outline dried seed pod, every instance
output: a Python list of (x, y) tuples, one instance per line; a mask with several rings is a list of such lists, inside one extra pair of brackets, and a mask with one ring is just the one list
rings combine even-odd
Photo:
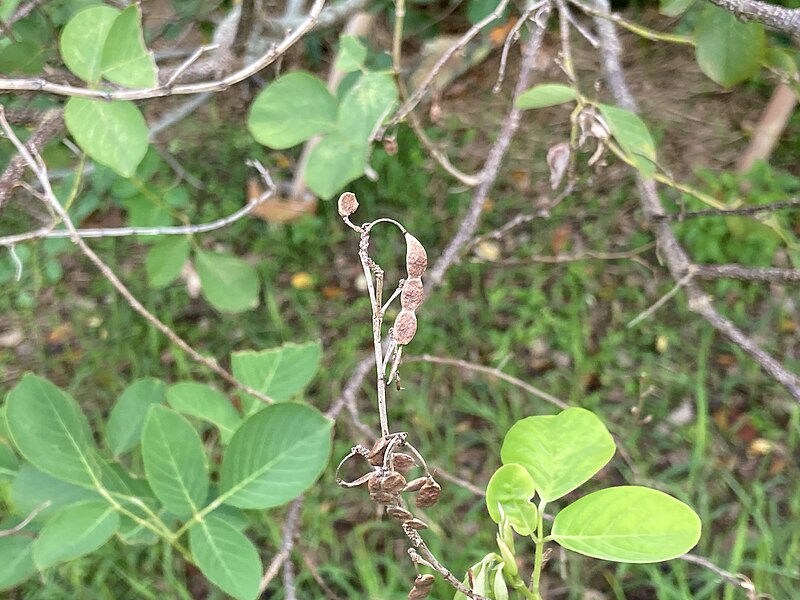
[(413, 519), (413, 515), (409, 511), (399, 506), (389, 506), (387, 509), (387, 513), (392, 517), (399, 521), (404, 522)]
[(381, 481), (382, 477), (378, 472), (372, 474), (367, 483), (368, 490), (371, 492), (376, 492), (381, 491)]
[(400, 302), (403, 309), (414, 311), (421, 305), (423, 299), (424, 291), (422, 280), (418, 277), (411, 277), (404, 282), (400, 297)]
[(392, 335), (395, 341), (400, 345), (406, 345), (412, 340), (416, 332), (417, 326), (417, 320), (413, 311), (403, 308), (398, 314), (394, 322), (392, 329)]
[(424, 485), (423, 485), (417, 495), (415, 503), (418, 508), (429, 508), (437, 503), (441, 493), (441, 488), (437, 482), (431, 480)]
[(429, 594), (431, 588), (423, 588), (413, 587), (411, 591), (409, 592), (408, 596), (408, 600), (424, 600)]
[(380, 483), (382, 491), (386, 491), (392, 493), (397, 493), (403, 490), (406, 484), (406, 480), (404, 476), (397, 472), (392, 472), (383, 477)]
[(416, 518), (412, 518), (404, 523), (404, 524), (413, 529), (417, 530), (424, 529), (428, 528), (427, 524), (421, 520)]
[(351, 192), (345, 192), (338, 198), (338, 211), (341, 217), (345, 218), (350, 216), (358, 209), (359, 205), (355, 195)]
[(385, 453), (387, 447), (389, 443), (388, 439), (384, 437), (380, 437), (375, 442), (368, 456), (368, 462), (374, 466), (379, 466), (383, 465)]
[(428, 261), (426, 252), (423, 246), (415, 237), (406, 232), (405, 237), (407, 248), (406, 261), (408, 277), (415, 278), (421, 277), (427, 268)]
[(392, 457), (392, 465), (394, 469), (401, 472), (405, 472), (416, 466), (416, 462), (413, 457), (407, 454), (401, 453), (395, 453)]
[(378, 503), (386, 505), (395, 503), (399, 500), (399, 496), (397, 493), (393, 493), (385, 491), (376, 491), (370, 493), (370, 497)]
[(423, 476), (415, 479), (407, 483), (403, 490), (404, 491), (413, 492), (418, 491), (427, 483), (429, 479)]
[(431, 588), (435, 581), (435, 577), (430, 574), (418, 574), (413, 585), (418, 588)]

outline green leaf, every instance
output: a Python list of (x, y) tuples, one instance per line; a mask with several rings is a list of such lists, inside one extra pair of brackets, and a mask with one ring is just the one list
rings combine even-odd
[(77, 76), (89, 83), (98, 83), (102, 74), (102, 58), (103, 50), (109, 31), (120, 12), (118, 9), (108, 6), (100, 5), (88, 8), (77, 13), (67, 24), (63, 30), (60, 41), (60, 52), (66, 66)]
[(210, 422), (220, 430), (222, 442), (227, 443), (241, 422), (241, 417), (227, 397), (215, 389), (207, 385), (194, 382), (182, 382), (170, 386), (167, 391), (167, 399), (171, 407), (179, 412)]
[(337, 124), (337, 130), (342, 139), (348, 140), (351, 146), (358, 147), (363, 144), (367, 143), (374, 130), (380, 121), (385, 118), (397, 99), (397, 89), (393, 78), (386, 73), (365, 72), (344, 96), (338, 109)]
[(17, 73), (25, 75), (32, 75), (40, 72), (45, 63), (47, 48), (30, 42), (21, 41), (12, 43), (0, 50), (0, 71), (6, 74)]
[(311, 151), (304, 175), (309, 189), (321, 199), (330, 199), (349, 183), (361, 177), (365, 171), (369, 149), (367, 143), (353, 144), (338, 133), (334, 133), (325, 136)]
[(103, 501), (87, 501), (68, 507), (59, 512), (46, 523), (33, 544), (33, 559), (39, 569), (45, 569), (54, 565), (86, 555), (101, 547), (112, 537), (119, 527), (120, 521), (119, 516), (115, 509)]
[(7, 404), (7, 420), (13, 443), (22, 455), (37, 468), (59, 479), (89, 487), (93, 486), (97, 469), (91, 432), (87, 420), (74, 399), (47, 380), (27, 373), (8, 395)]
[(175, 280), (180, 274), (189, 256), (190, 246), (188, 236), (168, 236), (153, 245), (148, 252), (146, 260), (146, 269), (150, 286), (157, 289), (164, 288)]
[(671, 17), (676, 17), (684, 13), (696, 0), (660, 0), (660, 9), (661, 14)]
[(118, 15), (109, 29), (102, 52), (102, 74), (105, 79), (130, 88), (147, 88), (157, 86), (157, 70), (153, 55), (147, 50), (144, 40), (138, 4), (132, 4)]
[(165, 407), (159, 405), (155, 405), (150, 408), (142, 434), (142, 453), (145, 471), (149, 483), (157, 497), (169, 511), (180, 517), (186, 516), (196, 513), (207, 497), (209, 481), (208, 469), (203, 445), (196, 431), (185, 418)]
[(3, 442), (0, 442), (0, 481), (8, 481), (14, 479), (19, 469), (19, 461), (11, 448)]
[(131, 177), (147, 152), (148, 146), (148, 129), (140, 110), (131, 102), (121, 101), (109, 102), (72, 97), (67, 101), (64, 116), (67, 129), (78, 144), (93, 160), (112, 169), (123, 177)]
[(117, 456), (127, 453), (140, 443), (141, 434), (145, 419), (152, 404), (164, 404), (166, 397), (166, 385), (163, 381), (153, 378), (144, 378), (135, 381), (125, 388), (111, 410), (106, 427), (106, 439), (109, 449)]
[(638, 170), (647, 177), (654, 175), (656, 156), (655, 144), (645, 123), (634, 113), (623, 108), (599, 103), (598, 107), (614, 138)]
[(582, 408), (569, 408), (554, 416), (535, 416), (520, 420), (507, 432), (501, 451), (503, 464), (519, 463), (532, 475), (537, 493), (542, 499), (549, 502), (565, 495), (589, 479), (609, 461), (615, 452), (615, 443), (604, 425), (596, 415)]
[(534, 482), (527, 470), (519, 464), (506, 464), (498, 469), (490, 479), (486, 492), (486, 503), (488, 511), (493, 521), (500, 524), (504, 515), (518, 534), (527, 536), (534, 532), (537, 524), (537, 508), (530, 501), (536, 492)]
[(36, 573), (36, 567), (32, 557), (33, 539), (26, 536), (6, 536), (0, 538), (0, 591), (8, 590), (15, 587)]
[(238, 600), (255, 600), (259, 595), (259, 586), (262, 573), (262, 566), (257, 549), (247, 537), (225, 521), (210, 515), (189, 530), (189, 544), (195, 563), (207, 578), (225, 592)]
[[(321, 346), (319, 342), (310, 342), (303, 344), (285, 344), (279, 347), (261, 351), (241, 351), (232, 353), (231, 358), (232, 371), (235, 378), (249, 386), (263, 393), (278, 402), (288, 400), (300, 392), (313, 378), (318, 371), (321, 359)], [(247, 412), (251, 413), (263, 406), (261, 402), (249, 395), (243, 394)]]
[(503, 576), (503, 566), (502, 564), (495, 567), (495, 574), (494, 572), (492, 587), (493, 585), (494, 600), (509, 600), (509, 594), (508, 587)]
[(284, 403), (269, 406), (249, 418), (235, 433), (225, 453), (220, 472), (220, 496), (227, 504), (241, 508), (262, 509), (282, 505), (308, 489), (317, 479), (327, 464), (331, 448), (331, 422), (315, 409), (301, 404)]
[(518, 108), (523, 109), (533, 109), (558, 105), (576, 100), (576, 94), (574, 89), (566, 85), (558, 84), (539, 84), (527, 90), (520, 95), (516, 103)]
[(620, 562), (645, 563), (664, 561), (683, 555), (696, 545), (701, 535), (701, 521), (695, 512), (686, 504), (660, 491), (638, 486), (622, 486), (605, 489), (585, 496), (560, 511), (554, 520), (551, 536), (563, 547), (591, 557)]
[[(498, 6), (500, 0), (469, 0), (467, 4), (467, 18), (471, 24), (475, 24), (491, 14)], [(505, 17), (508, 13), (508, 7), (506, 7), (498, 18), (489, 23), (487, 27), (497, 26)]]
[(343, 72), (351, 72), (360, 70), (364, 67), (364, 62), (367, 56), (367, 49), (356, 36), (346, 35), (340, 36), (340, 43), (335, 65), (335, 70)]
[(259, 143), (275, 149), (285, 149), (296, 145), (316, 135), (332, 131), (336, 123), (336, 100), (328, 91), (324, 82), (308, 73), (302, 72), (294, 72), (280, 77), (265, 88), (256, 98), (251, 107), (247, 125), (250, 132)]
[(697, 24), (695, 32), (697, 62), (702, 71), (712, 80), (725, 87), (730, 87), (752, 77), (758, 72), (765, 53), (765, 34), (763, 25), (754, 22), (744, 23), (738, 20), (735, 15), (726, 10), (709, 4), (705, 8)]
[(100, 499), (99, 495), (93, 491), (55, 478), (37, 469), (29, 463), (23, 462), (11, 488), (11, 498), (14, 508), (14, 513), (20, 515), (28, 515), (48, 501), (48, 506), (39, 511), (36, 520), (51, 516), (63, 508), (82, 501)]
[(202, 292), (207, 301), (215, 308), (220, 311), (234, 313), (246, 311), (257, 306), (259, 301), (258, 297), (260, 286), (260, 281), (255, 268), (242, 259), (229, 255), (197, 250), (195, 263), (200, 280)]

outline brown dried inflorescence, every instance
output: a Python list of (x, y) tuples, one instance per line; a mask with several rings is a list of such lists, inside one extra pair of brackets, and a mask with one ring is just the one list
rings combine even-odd
[(341, 217), (344, 218), (348, 217), (358, 210), (359, 204), (355, 195), (351, 192), (345, 192), (338, 198), (338, 211)]

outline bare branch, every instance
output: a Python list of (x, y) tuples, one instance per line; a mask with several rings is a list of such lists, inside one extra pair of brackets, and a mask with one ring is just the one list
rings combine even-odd
[(300, 513), (305, 500), (305, 496), (300, 496), (293, 501), (288, 511), (282, 531), (282, 541), (281, 546), (278, 552), (273, 558), (266, 570), (264, 575), (261, 580), (259, 588), (262, 594), (289, 558), (294, 546), (294, 541), (300, 526)]
[(800, 269), (769, 267), (749, 267), (744, 265), (734, 264), (708, 265), (697, 265), (697, 271), (696, 276), (701, 279), (712, 280), (730, 278), (750, 281), (779, 282), (800, 282)]
[(46, 500), (38, 505), (18, 524), (10, 529), (0, 530), (0, 538), (17, 534), (21, 532), (36, 516), (52, 504), (51, 500)]
[(759, 22), (776, 30), (800, 38), (800, 9), (791, 9), (757, 0), (709, 0), (712, 4), (729, 11), (741, 19)]
[(306, 19), (295, 29), (285, 36), (281, 42), (272, 47), (258, 59), (222, 79), (195, 83), (190, 83), (171, 86), (163, 84), (155, 87), (140, 89), (107, 91), (56, 83), (42, 78), (0, 78), (0, 90), (9, 91), (35, 91), (64, 96), (70, 96), (104, 100), (141, 100), (160, 97), (222, 91), (254, 75), (272, 63), (285, 53), (316, 25), (318, 18), (326, 0), (315, 0)]
[(706, 558), (689, 553), (679, 556), (680, 559), (690, 563), (696, 564), (718, 575), (727, 583), (743, 590), (746, 592), (748, 600), (755, 600), (764, 597), (756, 591), (755, 587), (750, 579), (741, 574), (733, 574), (723, 569)]
[(769, 213), (782, 210), (800, 208), (800, 199), (790, 199), (762, 205), (725, 209), (707, 209), (695, 211), (689, 211), (678, 213), (665, 215), (669, 220), (680, 221), (690, 218), (737, 216), (750, 216), (765, 213)]

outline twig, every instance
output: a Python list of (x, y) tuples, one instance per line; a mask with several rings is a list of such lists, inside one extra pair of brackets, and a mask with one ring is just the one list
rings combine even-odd
[(300, 513), (306, 497), (300, 496), (293, 501), (287, 513), (282, 532), (282, 541), (281, 546), (278, 552), (273, 558), (266, 570), (261, 580), (259, 588), (262, 594), (289, 558), (294, 546), (294, 542), (300, 523)]
[(15, 11), (5, 23), (6, 26), (10, 28), (18, 21), (28, 16), (38, 7), (46, 1), (44, 0), (31, 0), (31, 1), (17, 7)]
[(701, 279), (710, 280), (729, 278), (751, 281), (775, 282), (779, 281), (786, 282), (800, 282), (800, 269), (771, 267), (749, 267), (744, 265), (734, 264), (708, 265), (702, 264), (697, 266), (697, 277)]
[(23, 530), (38, 514), (47, 508), (52, 504), (51, 500), (46, 500), (38, 505), (18, 524), (10, 529), (0, 530), (0, 538), (17, 534)]
[(610, 7), (605, 10), (596, 8), (580, 0), (567, 0), (571, 3), (587, 14), (612, 22), (629, 31), (645, 39), (652, 41), (660, 41), (692, 46), (696, 43), (694, 37), (681, 35), (665, 33), (648, 28), (637, 23), (626, 19), (618, 14), (610, 12)]
[(519, 32), (522, 27), (530, 18), (533, 13), (540, 7), (535, 4), (525, 10), (515, 23), (508, 33), (504, 41), (498, 73), (497, 79), (493, 88), (493, 93), (498, 93), (502, 86), (506, 73), (508, 56), (512, 45), (519, 39)]
[(227, 226), (246, 216), (273, 195), (275, 188), (274, 184), (265, 169), (258, 163), (249, 163), (253, 165), (257, 165), (267, 185), (267, 190), (255, 199), (233, 213), (219, 219), (203, 224), (193, 224), (181, 226), (147, 227), (92, 228), (86, 229), (75, 229), (74, 232), (67, 229), (60, 229), (56, 230), (46, 227), (24, 233), (0, 237), (0, 245), (8, 246), (22, 242), (38, 239), (70, 238), (76, 235), (81, 239), (116, 237), (169, 235), (190, 235), (210, 232)]
[(771, 28), (796, 37), (800, 37), (800, 9), (792, 9), (756, 0), (709, 0), (715, 5), (731, 12), (741, 19), (759, 22)]
[(206, 92), (193, 97), (181, 105), (165, 114), (153, 125), (149, 129), (149, 137), (150, 141), (154, 141), (157, 136), (164, 130), (176, 124), (191, 114), (214, 96), (211, 92)]
[(435, 474), (448, 481), (471, 492), (476, 496), (483, 497), (487, 494), (485, 491), (470, 482), (459, 477), (443, 469), (432, 466), (432, 468)]
[(546, 392), (498, 369), (462, 360), (443, 357), (439, 357), (425, 354), (426, 355), (408, 356), (404, 359), (406, 363), (415, 362), (423, 362), (455, 366), (473, 371), (481, 372), (503, 380), (562, 409), (568, 408), (568, 404)]
[(164, 84), (165, 87), (172, 87), (181, 75), (205, 53), (219, 48), (219, 44), (210, 44), (208, 45), (200, 46), (181, 64), (175, 70)]
[[(518, 129), (521, 118), (521, 110), (517, 108), (516, 101), (520, 94), (529, 88), (533, 66), (544, 36), (545, 29), (537, 22), (534, 27), (534, 31), (525, 46), (523, 56), (511, 106), (502, 124), (496, 139), (489, 152), (487, 159), (481, 172), (481, 182), (476, 188), (470, 205), (455, 235), (451, 240), (430, 272), (429, 280), (434, 288), (442, 282), (445, 273), (457, 259), (462, 248), (473, 236), (478, 225), (483, 207), (496, 180), (504, 157), (510, 145), (511, 139)], [(541, 9), (542, 22), (546, 21), (550, 11), (550, 6), (546, 4)]]
[(105, 263), (86, 243), (79, 235), (67, 212), (58, 201), (51, 187), (46, 166), (36, 150), (30, 151), (22, 143), (11, 128), (5, 118), (2, 106), (0, 106), (0, 126), (27, 164), (35, 174), (42, 188), (46, 202), (71, 234), (70, 239), (124, 298), (130, 306), (195, 361), (204, 365), (230, 384), (266, 403), (273, 403), (272, 399), (261, 392), (241, 382), (219, 365), (214, 358), (203, 356), (165, 324), (149, 311), (144, 306), (130, 291)]
[(680, 559), (690, 563), (696, 564), (720, 576), (726, 582), (745, 591), (747, 595), (748, 600), (755, 600), (764, 596), (757, 592), (751, 580), (742, 574), (734, 574), (721, 568), (706, 558), (689, 553), (679, 556)]
[(55, 83), (42, 78), (0, 78), (0, 90), (9, 91), (35, 91), (58, 95), (79, 97), (109, 101), (116, 100), (141, 100), (169, 96), (222, 91), (254, 75), (283, 55), (309, 31), (314, 27), (326, 0), (315, 0), (308, 15), (300, 25), (283, 38), (281, 42), (272, 47), (260, 57), (251, 63), (220, 79), (208, 81), (167, 86), (162, 84), (151, 88), (112, 91), (98, 90), (66, 84)]
[(608, 261), (634, 259), (641, 254), (655, 248), (655, 243), (651, 242), (642, 246), (629, 251), (613, 252), (600, 252), (588, 251), (575, 254), (543, 255), (533, 255), (518, 259), (504, 259), (493, 261), (484, 261), (479, 258), (473, 259), (473, 262), (489, 262), (494, 265), (503, 266), (515, 266), (529, 264), (560, 264), (590, 260), (604, 260)]
[(691, 281), (696, 274), (696, 269), (693, 264), (687, 274), (682, 278), (666, 293), (647, 309), (628, 322), (627, 327), (631, 329), (644, 320), (648, 318), (672, 298), (685, 286)]
[(725, 209), (707, 209), (695, 211), (689, 211), (678, 213), (664, 215), (664, 218), (674, 221), (680, 221), (690, 218), (737, 216), (749, 216), (767, 212), (767, 213), (774, 212), (781, 210), (800, 208), (800, 199), (790, 199), (762, 205)]
[[(765, 371), (786, 388), (793, 398), (800, 402), (800, 378), (785, 368), (774, 358), (761, 349), (758, 345), (731, 322), (716, 311), (707, 295), (690, 282), (686, 287), (689, 309), (704, 317), (709, 323), (758, 362)], [(650, 221), (657, 241), (659, 253), (674, 280), (679, 281), (688, 273), (692, 263), (672, 231), (668, 222), (663, 219), (664, 211), (653, 180), (644, 178), (641, 174), (637, 173), (640, 202), (646, 218)], [(637, 107), (628, 87), (620, 61), (621, 49), (614, 24), (610, 21), (596, 16), (595, 21), (601, 42), (601, 61), (605, 77), (618, 104), (627, 109), (635, 112)], [(607, 13), (609, 9), (608, 0), (594, 0), (600, 12)]]

